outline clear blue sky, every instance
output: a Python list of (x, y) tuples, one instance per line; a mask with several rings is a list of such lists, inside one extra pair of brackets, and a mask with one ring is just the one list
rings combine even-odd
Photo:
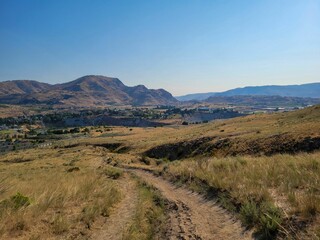
[(0, 81), (18, 79), (33, 79), (45, 82), (54, 83), (69, 81), (84, 75), (95, 74), (118, 77), (127, 85), (143, 84), (151, 88), (164, 88), (176, 95), (195, 92), (219, 91), (246, 85), (287, 84), (296, 84), (320, 81), (320, 0), (170, 0), (55, 0), (0, 0)]

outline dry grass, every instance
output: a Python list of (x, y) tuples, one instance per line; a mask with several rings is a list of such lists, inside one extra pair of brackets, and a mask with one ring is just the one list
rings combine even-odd
[(26, 114), (26, 113), (30, 115), (32, 114), (36, 114), (37, 113), (36, 108), (29, 107), (25, 106), (13, 105), (0, 104), (0, 116), (1, 118), (14, 117), (22, 116)]
[(166, 220), (165, 209), (165, 202), (159, 191), (154, 188), (146, 183), (138, 179), (139, 201), (135, 216), (131, 225), (128, 229), (124, 234), (123, 239), (126, 240), (137, 240), (160, 239), (164, 239), (165, 235), (165, 224)]
[[(1, 175), (0, 186), (0, 238), (8, 239), (67, 238), (77, 238), (81, 236), (80, 232), (84, 235), (89, 234), (87, 230), (89, 229), (93, 221), (99, 216), (108, 216), (110, 208), (120, 199), (120, 194), (111, 179), (104, 175), (103, 169), (96, 169), (102, 160), (101, 156), (91, 148), (83, 149), (70, 149), (58, 150), (48, 149), (40, 150), (36, 149), (27, 151), (8, 154), (0, 158), (0, 171)], [(21, 204), (17, 207), (5, 203), (9, 203), (18, 192), (24, 197), (26, 197), (30, 200), (30, 204)], [(11, 163), (18, 158), (32, 159), (30, 162)], [(67, 171), (75, 167), (78, 171)]]
[(104, 134), (92, 134), (91, 138), (73, 140), (83, 144), (121, 143), (125, 146), (130, 147), (130, 154), (139, 155), (149, 149), (164, 144), (182, 142), (204, 137), (214, 137), (215, 141), (221, 139), (228, 139), (236, 144), (235, 150), (240, 151), (242, 147), (247, 148), (253, 141), (260, 141), (262, 146), (264, 143), (269, 144), (273, 137), (281, 135), (285, 135), (286, 140), (293, 140), (302, 139), (306, 137), (320, 137), (320, 106), (316, 106), (305, 109), (286, 113), (260, 114), (224, 120), (215, 121), (210, 123), (196, 125), (182, 126), (172, 126), (152, 128), (133, 128), (130, 132), (130, 128), (122, 127), (112, 127), (111, 136), (104, 136)]
[(123, 174), (123, 170), (121, 170), (121, 169), (110, 166), (106, 166), (104, 170), (104, 172), (109, 178), (116, 179), (121, 178), (119, 177), (123, 176), (124, 172)]
[[(274, 135), (289, 134), (294, 139), (320, 136), (320, 107), (316, 106), (301, 111), (286, 113), (256, 115), (205, 124), (186, 126), (175, 126), (152, 128), (138, 128), (112, 127), (110, 131), (101, 133), (94, 131), (90, 137), (74, 139), (55, 143), (56, 149), (32, 149), (22, 152), (14, 152), (0, 157), (0, 201), (9, 200), (19, 192), (30, 200), (30, 204), (22, 206), (16, 209), (2, 205), (0, 212), (0, 238), (36, 239), (77, 237), (76, 232), (88, 236), (88, 229), (94, 219), (101, 215), (108, 216), (108, 208), (119, 200), (119, 193), (115, 188), (113, 179), (121, 176), (121, 172), (112, 168), (99, 168), (104, 161), (114, 165), (121, 163), (135, 165), (142, 161), (160, 168), (163, 163), (159, 160), (141, 158), (141, 154), (149, 149), (162, 144), (181, 142), (208, 136), (220, 139), (236, 139), (238, 143), (249, 140), (262, 140)], [(191, 159), (166, 163), (166, 176), (181, 182), (198, 191), (208, 190), (218, 192), (220, 203), (226, 207), (237, 212), (248, 225), (253, 225), (263, 231), (267, 229), (266, 235), (281, 231), (285, 234), (295, 232), (300, 223), (306, 223), (306, 235), (319, 237), (319, 212), (320, 152), (311, 154), (263, 156), (259, 157), (242, 156), (221, 158)], [(152, 231), (146, 219), (152, 220), (159, 213), (153, 213), (151, 209), (156, 209), (151, 192), (142, 187), (141, 199), (135, 223), (128, 234), (131, 238), (148, 239)], [(91, 145), (101, 145), (106, 143), (119, 143), (130, 148), (130, 152), (120, 153), (114, 152), (102, 147), (92, 147)], [(63, 148), (73, 144), (72, 148)]]
[(169, 178), (177, 182), (186, 183), (192, 188), (197, 191), (208, 191), (215, 192), (220, 201), (220, 203), (230, 210), (239, 212), (242, 219), (248, 225), (256, 225), (260, 231), (269, 231), (266, 235), (272, 235), (273, 231), (282, 231), (284, 235), (291, 231), (293, 235), (295, 231), (303, 229), (296, 229), (294, 225), (303, 222), (313, 225), (312, 223), (317, 223), (317, 218), (320, 212), (320, 152), (311, 154), (287, 155), (277, 155), (270, 157), (252, 157), (248, 156), (240, 157), (195, 159), (173, 162), (165, 167), (164, 174)]

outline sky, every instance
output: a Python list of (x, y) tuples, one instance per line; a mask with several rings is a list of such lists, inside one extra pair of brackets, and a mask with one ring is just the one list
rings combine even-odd
[(0, 0), (0, 81), (22, 79), (29, 79), (52, 83), (60, 83), (70, 81), (82, 76), (94, 74), (119, 78), (124, 83), (130, 86), (143, 84), (150, 88), (164, 88), (176, 96), (191, 93), (221, 91), (244, 86), (299, 84), (320, 81), (320, 0), (135, 0)]

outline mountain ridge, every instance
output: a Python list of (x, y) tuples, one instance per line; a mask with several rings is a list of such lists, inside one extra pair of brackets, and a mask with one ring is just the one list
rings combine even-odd
[(32, 80), (17, 80), (1, 82), (0, 85), (1, 89), (0, 94), (0, 103), (15, 104), (44, 104), (57, 105), (80, 106), (111, 105), (162, 105), (175, 104), (178, 102), (170, 93), (163, 89), (149, 89), (142, 85), (130, 87), (122, 83), (118, 78), (114, 78), (97, 75), (87, 75), (69, 82), (52, 85)]
[(314, 83), (301, 84), (289, 85), (275, 85), (253, 86), (249, 86), (238, 88), (231, 89), (226, 91), (220, 92), (199, 93), (183, 95), (184, 96), (177, 96), (176, 98), (181, 101), (198, 100), (204, 100), (210, 97), (215, 96), (231, 96), (250, 95), (271, 96), (294, 97), (303, 97), (320, 98), (320, 82), (316, 82)]
[(226, 91), (221, 93), (217, 93), (217, 95), (229, 96), (240, 95), (276, 95), (290, 97), (309, 97), (320, 98), (320, 83), (306, 83), (308, 84), (282, 85), (276, 85), (254, 86), (249, 86), (241, 88), (237, 88)]
[(38, 92), (49, 89), (52, 85), (47, 83), (43, 83), (35, 80), (8, 80), (10, 81), (6, 81), (0, 82), (0, 96), (2, 95), (15, 94), (24, 94), (29, 93)]

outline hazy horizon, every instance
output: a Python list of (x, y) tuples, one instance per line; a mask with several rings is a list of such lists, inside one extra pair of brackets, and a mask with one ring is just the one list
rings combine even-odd
[(102, 75), (118, 78), (129, 86), (142, 84), (150, 88), (164, 88), (176, 96), (193, 93), (218, 92), (239, 87), (269, 85), (292, 85), (319, 82), (320, 70), (320, 2), (316, 0), (296, 1), (254, 1), (250, 0), (240, 1), (101, 1), (80, 1), (0, 0), (0, 81), (22, 79), (30, 79), (53, 84), (71, 81), (88, 74)]

